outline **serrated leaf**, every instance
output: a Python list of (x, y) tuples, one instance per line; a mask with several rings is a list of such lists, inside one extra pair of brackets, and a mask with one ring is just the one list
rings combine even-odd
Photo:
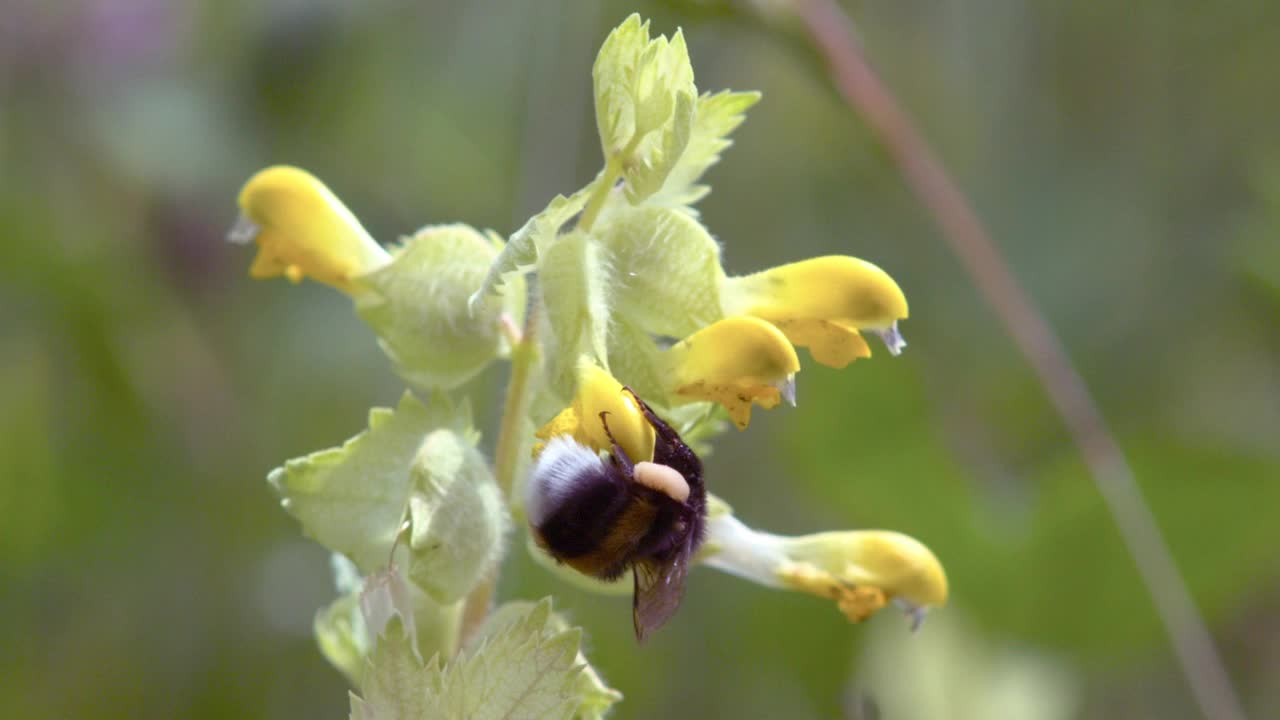
[(650, 40), (648, 23), (633, 14), (609, 35), (598, 54), (592, 71), (597, 123), (604, 155), (609, 165), (621, 170), (627, 181), (627, 195), (634, 204), (657, 191), (684, 151), (692, 130), (697, 93), (687, 49), (682, 33), (678, 30), (670, 40), (662, 36)]
[(365, 575), (387, 565), (391, 548), (403, 519), (411, 486), (409, 469), (424, 438), (431, 430), (456, 423), (465, 415), (441, 400), (428, 407), (406, 392), (395, 410), (377, 407), (369, 412), (369, 428), (341, 445), (289, 461), (269, 474), (268, 480), (282, 499), (284, 508), (301, 522), (305, 534), (331, 550), (349, 557)]
[(350, 694), (351, 718), (355, 720), (415, 720), (443, 717), (428, 691), (432, 676), (438, 672), (435, 658), (427, 665), (416, 657), (410, 639), (397, 617), (387, 625), (385, 632), (379, 636), (372, 652), (366, 660), (360, 695)]
[(697, 182), (707, 169), (719, 161), (722, 152), (733, 143), (728, 137), (745, 119), (745, 111), (757, 103), (762, 95), (757, 92), (734, 92), (726, 90), (715, 94), (704, 94), (698, 98), (695, 116), (689, 140), (678, 162), (668, 175), (660, 191), (647, 202), (652, 204), (676, 208), (692, 213), (691, 205), (706, 195), (710, 188)]
[(444, 605), (437, 603), (420, 590), (406, 583), (394, 568), (369, 577), (317, 614), (314, 627), (317, 640), (323, 655), (358, 688), (365, 666), (365, 661), (372, 646), (393, 620), (403, 627), (419, 660), (437, 654), (452, 656), (457, 647), (463, 603)]
[(538, 263), (538, 286), (548, 330), (546, 359), (548, 376), (554, 388), (566, 398), (572, 396), (575, 369), (580, 356), (586, 355), (607, 370), (608, 356), (609, 289), (615, 284), (612, 280), (612, 269), (603, 256), (600, 246), (586, 233), (576, 230), (564, 236), (540, 257)]
[[(606, 685), (582, 653), (578, 652), (575, 662), (584, 668), (577, 679), (575, 690), (577, 697), (573, 716), (585, 720), (596, 720), (603, 717), (611, 706), (622, 699), (622, 694)], [(506, 603), (492, 612), (481, 628), (472, 644), (474, 648), (486, 638), (506, 630), (516, 623), (533, 614), (540, 604), (526, 601), (516, 601)], [(544, 638), (568, 631), (571, 627), (561, 614), (551, 611), (541, 632)], [(630, 581), (627, 585), (630, 592)]]
[(564, 622), (553, 616), (549, 599), (536, 603), (521, 603), (500, 610), (490, 617), (474, 642), (441, 671), (428, 670), (426, 683), (430, 717), (505, 720), (552, 718), (598, 718), (620, 695), (587, 677), (588, 667), (580, 655), (581, 630), (565, 628)]
[(537, 262), (540, 253), (553, 244), (562, 228), (584, 209), (590, 193), (602, 178), (597, 178), (594, 182), (570, 196), (557, 195), (544, 210), (531, 218), (509, 238), (508, 242), (491, 264), (479, 288), (469, 299), (469, 305), (475, 313), (486, 298), (500, 290), (512, 275), (522, 273), (532, 269)]
[(608, 251), (608, 264), (620, 270), (612, 281), (613, 304), (626, 320), (647, 332), (675, 338), (683, 338), (724, 317), (720, 299), (720, 287), (724, 279), (719, 246), (696, 218), (670, 208), (645, 206), (633, 207), (618, 206), (597, 223), (594, 234)]
[(481, 285), (502, 244), (500, 239), (461, 224), (431, 226), (421, 229), (395, 250), (391, 263), (361, 277), (363, 292), (356, 296), (356, 311), (378, 334), (380, 346), (393, 362), (398, 374), (415, 387), (426, 389), (455, 387), (473, 377), (506, 350), (498, 316), (505, 312), (518, 323), (523, 312), (524, 290), (519, 278), (506, 292), (504, 301), (471, 308), (468, 298)]
[(407, 392), (396, 410), (375, 409), (370, 413), (369, 429), (341, 446), (290, 461), (270, 474), (269, 480), (282, 497), (285, 508), (301, 522), (305, 533), (330, 549), (349, 557), (364, 575), (376, 575), (391, 561), (391, 549), (407, 518), (409, 540), (404, 564), (407, 576), (439, 603), (448, 604), (466, 594), (501, 556), (502, 538), (508, 523), (500, 495), (482, 455), (474, 448), (478, 437), (470, 425), (470, 406), (455, 407), (439, 395), (429, 409)]
[(690, 140), (694, 117), (695, 95), (691, 92), (677, 92), (675, 96), (675, 104), (670, 120), (653, 132), (644, 137), (631, 155), (631, 160), (624, 165), (625, 188), (628, 199), (633, 204), (639, 203), (659, 191), (682, 157)]

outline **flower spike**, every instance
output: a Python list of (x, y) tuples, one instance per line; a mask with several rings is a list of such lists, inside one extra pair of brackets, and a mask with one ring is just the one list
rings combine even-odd
[(353, 279), (389, 263), (390, 255), (371, 238), (348, 208), (319, 180), (304, 170), (287, 166), (273, 166), (260, 171), (245, 184), (239, 196), (241, 216), (227, 238), (241, 245), (256, 241), (260, 250), (250, 269), (250, 276), (259, 279), (283, 276), (296, 283), (308, 277), (348, 293), (356, 291)]

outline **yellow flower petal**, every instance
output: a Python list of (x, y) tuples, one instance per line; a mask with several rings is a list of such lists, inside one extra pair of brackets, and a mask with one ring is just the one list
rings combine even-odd
[(892, 600), (904, 605), (917, 626), (927, 609), (945, 604), (948, 592), (946, 575), (936, 557), (921, 543), (901, 533), (880, 530), (830, 532), (794, 537), (776, 535), (752, 529), (729, 513), (708, 516), (707, 537), (698, 561), (767, 586), (801, 591), (834, 600), (839, 608), (851, 621), (858, 622), (877, 612)]
[[(545, 441), (557, 436), (569, 435), (582, 444), (600, 451), (610, 451), (611, 443), (600, 414), (605, 413), (609, 432), (633, 462), (652, 460), (656, 433), (632, 395), (606, 371), (590, 361), (583, 361), (579, 366), (576, 395), (572, 404), (536, 432), (536, 437)], [(535, 447), (535, 456), (542, 448)]]
[(942, 566), (930, 550), (920, 542), (902, 533), (878, 530), (828, 532), (786, 539), (783, 544), (784, 552), (793, 563), (818, 569), (829, 577), (831, 582), (854, 588), (863, 587), (879, 588), (888, 598), (899, 598), (916, 607), (933, 607), (945, 604), (948, 592), (947, 580)]
[(882, 336), (892, 353), (896, 354), (904, 344), (896, 330), (896, 321), (908, 317), (908, 306), (902, 291), (889, 275), (873, 264), (848, 256), (826, 256), (780, 266), (748, 276), (727, 279), (722, 289), (722, 301), (727, 313), (755, 316), (774, 324), (796, 345), (808, 347), (817, 362), (834, 367), (843, 367), (857, 358), (870, 356), (870, 350), (858, 331), (871, 331)]
[(305, 276), (347, 292), (355, 290), (351, 279), (377, 268), (389, 261), (390, 257), (365, 231), (354, 216), (323, 183), (304, 170), (286, 166), (275, 166), (260, 171), (247, 182), (238, 197), (242, 216), (230, 236), (231, 241), (245, 243), (256, 240), (260, 251), (250, 268), (250, 276), (259, 279), (283, 275), (295, 283)]
[(840, 610), (852, 622), (861, 622), (885, 606), (889, 602), (885, 592), (880, 588), (872, 586), (860, 586), (852, 585), (829, 573), (806, 563), (788, 563), (778, 570), (779, 578), (788, 588), (805, 592), (834, 600)]
[(775, 406), (792, 391), (794, 375), (799, 369), (799, 360), (792, 345), (779, 329), (767, 322), (753, 317), (739, 316), (724, 319), (706, 327), (671, 347), (665, 354), (672, 394), (685, 401), (710, 400), (722, 404), (740, 430), (748, 426), (753, 402), (767, 409)]

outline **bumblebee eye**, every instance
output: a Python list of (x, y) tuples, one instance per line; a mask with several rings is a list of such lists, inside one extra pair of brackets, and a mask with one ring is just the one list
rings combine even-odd
[(604, 463), (594, 451), (562, 435), (551, 440), (540, 454), (526, 485), (525, 504), (526, 514), (531, 524), (539, 526), (562, 509), (571, 498), (603, 480), (608, 483), (607, 470)]

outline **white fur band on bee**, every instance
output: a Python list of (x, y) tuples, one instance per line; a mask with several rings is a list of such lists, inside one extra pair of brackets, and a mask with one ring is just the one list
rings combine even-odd
[(596, 452), (566, 436), (559, 436), (550, 440), (539, 456), (526, 485), (525, 508), (529, 521), (535, 525), (541, 524), (550, 516), (584, 476), (600, 473), (603, 462)]

